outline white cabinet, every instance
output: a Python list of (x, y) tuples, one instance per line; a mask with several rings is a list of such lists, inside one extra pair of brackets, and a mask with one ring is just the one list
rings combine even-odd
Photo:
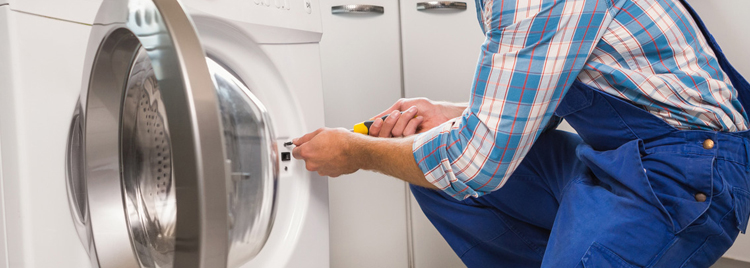
[[(465, 9), (435, 8), (417, 11), (418, 1), (356, 0), (323, 0), (323, 37), (321, 44), (326, 121), (328, 127), (350, 127), (355, 123), (365, 120), (390, 106), (400, 97), (426, 97), (437, 100), (468, 101), (480, 48), (484, 38), (476, 16), (474, 1), (459, 2), (465, 4)], [(358, 172), (351, 175), (330, 179), (331, 247), (331, 267), (413, 267), (420, 268), (463, 267), (462, 263), (427, 219), (403, 182), (370, 172)], [(331, 14), (331, 8), (338, 5), (372, 5), (383, 7), (383, 13), (364, 12)], [(374, 10), (370, 7), (350, 6), (349, 9)], [(408, 237), (414, 238), (411, 245), (407, 244)]]
[[(477, 18), (475, 0), (456, 2), (466, 4), (466, 9), (457, 9), (452, 7), (417, 9), (418, 4), (427, 0), (401, 0), (401, 15), (405, 97), (426, 97), (430, 99), (458, 102), (465, 102), (469, 100), (470, 94), (481, 46), (485, 38)], [(413, 260), (415, 268), (447, 268), (464, 267), (464, 265), (423, 213), (415, 199), (410, 195), (411, 224), (413, 241)]]
[(481, 45), (485, 39), (477, 18), (475, 2), (471, 0), (452, 3), (465, 3), (465, 9), (458, 8), (459, 5), (431, 8), (418, 10), (417, 5), (426, 2), (426, 0), (402, 0), (401, 5), (401, 15), (405, 97), (425, 97), (435, 100), (458, 101), (468, 102)]
[[(354, 124), (366, 120), (390, 106), (401, 97), (401, 70), (398, 2), (386, 0), (322, 0), (323, 33), (321, 48), (326, 126), (351, 128)], [(365, 268), (408, 268), (406, 193), (406, 183), (377, 173), (361, 171), (353, 174), (329, 179), (331, 267), (336, 268), (358, 267)], [(383, 13), (345, 13), (331, 14), (332, 7), (342, 5), (366, 5), (378, 5), (383, 8)]]

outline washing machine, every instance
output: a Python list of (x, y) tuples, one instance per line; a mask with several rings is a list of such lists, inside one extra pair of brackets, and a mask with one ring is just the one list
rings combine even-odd
[[(8, 47), (0, 56), (10, 58), (3, 70), (9, 70), (10, 82), (3, 83), (4, 108), (0, 122), (2, 204), (3, 264), (9, 267), (132, 267), (329, 267), (327, 180), (305, 170), (304, 163), (291, 159), (291, 149), (283, 143), (323, 125), (323, 106), (318, 43), (321, 37), (320, 18), (316, 0), (205, 1), (145, 0), (102, 1), (90, 24), (55, 15), (60, 10), (48, 9), (50, 14), (35, 14), (24, 6), (16, 12), (19, 17), (36, 16), (5, 25)], [(24, 63), (22, 54), (32, 55), (23, 44), (23, 20), (41, 20), (50, 25), (74, 23), (89, 30), (87, 48), (80, 48), (80, 91), (50, 87), (30, 87), (32, 77), (45, 80), (45, 66)], [(4, 6), (0, 3), (0, 18), (14, 16), (13, 1)], [(34, 49), (55, 48), (60, 44), (36, 42)], [(47, 171), (32, 170), (37, 156), (51, 164), (37, 163), (36, 168)], [(60, 113), (69, 113), (63, 130)], [(65, 64), (50, 59), (45, 65)], [(62, 212), (61, 196), (67, 204)]]

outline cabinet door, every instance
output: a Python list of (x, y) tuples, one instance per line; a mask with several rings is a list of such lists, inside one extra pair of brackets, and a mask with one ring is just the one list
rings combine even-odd
[(421, 0), (406, 0), (401, 2), (401, 16), (403, 43), (404, 86), (406, 97), (425, 97), (436, 100), (457, 101), (468, 101), (481, 46), (484, 40), (484, 35), (479, 24), (474, 1), (446, 2), (439, 3), (456, 3), (452, 5), (432, 6)]
[[(351, 128), (354, 124), (368, 119), (389, 107), (401, 96), (401, 80), (398, 2), (385, 0), (322, 0), (323, 37), (320, 44), (321, 48), (326, 126)], [(329, 180), (331, 268), (356, 267), (367, 268), (396, 267), (407, 267), (406, 200), (406, 187), (404, 182), (376, 173), (362, 171)], [(332, 12), (332, 7), (337, 7), (337, 14)], [(382, 13), (378, 12), (379, 8), (366, 5), (382, 7)], [(343, 12), (347, 8), (354, 12)], [(351, 5), (345, 8), (336, 6)]]
[[(406, 97), (426, 97), (430, 99), (460, 102), (468, 101), (480, 50), (484, 37), (478, 20), (474, 1), (453, 2), (453, 5), (431, 6), (420, 0), (407, 0), (401, 2), (401, 16), (403, 43), (404, 88)], [(421, 268), (463, 267), (462, 263), (422, 212), (416, 200), (410, 197), (411, 225), (413, 236), (413, 255), (414, 267)]]

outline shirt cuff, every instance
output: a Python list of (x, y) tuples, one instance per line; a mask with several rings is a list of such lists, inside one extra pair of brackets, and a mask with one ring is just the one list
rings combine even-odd
[(477, 197), (480, 195), (456, 177), (453, 171), (447, 148), (450, 143), (451, 130), (455, 128), (455, 122), (461, 118), (455, 118), (444, 123), (426, 132), (419, 134), (415, 139), (412, 146), (413, 154), (415, 160), (425, 176), (426, 180), (452, 197), (458, 200), (462, 200), (471, 197)]

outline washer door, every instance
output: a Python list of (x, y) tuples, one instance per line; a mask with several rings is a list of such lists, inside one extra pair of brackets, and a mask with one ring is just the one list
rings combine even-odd
[(67, 156), (69, 201), (75, 225), (95, 267), (187, 267), (216, 268), (254, 257), (266, 242), (273, 221), (275, 190), (278, 168), (275, 140), (267, 111), (242, 83), (218, 64), (206, 58), (191, 21), (177, 1), (173, 0), (104, 1), (92, 30), (86, 62), (88, 73), (84, 74), (84, 87), (71, 125)]

